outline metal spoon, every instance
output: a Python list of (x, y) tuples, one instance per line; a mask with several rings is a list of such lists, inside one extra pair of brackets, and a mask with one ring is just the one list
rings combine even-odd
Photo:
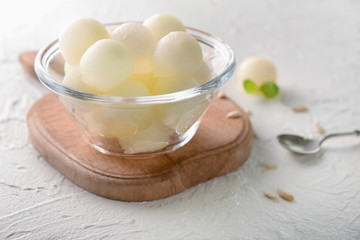
[(286, 134), (278, 135), (277, 138), (280, 144), (285, 148), (290, 151), (301, 154), (313, 154), (319, 151), (322, 143), (326, 140), (332, 137), (343, 136), (352, 136), (350, 135), (360, 136), (360, 130), (354, 130), (356, 131), (349, 132), (337, 133), (329, 134), (320, 139), (310, 139), (300, 136), (290, 134)]

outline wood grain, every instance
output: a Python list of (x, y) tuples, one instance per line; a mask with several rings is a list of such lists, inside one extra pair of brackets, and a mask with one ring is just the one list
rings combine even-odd
[[(80, 133), (54, 94), (49, 94), (37, 101), (28, 112), (27, 121), (30, 138), (34, 146), (52, 166), (74, 183), (92, 193), (111, 199), (127, 201), (148, 201), (167, 197), (185, 190), (195, 185), (234, 170), (243, 164), (247, 159), (251, 151), (253, 132), (247, 114), (230, 99), (215, 98), (212, 102), (204, 117), (196, 134), (190, 142), (183, 147), (173, 152), (155, 157), (149, 158), (127, 158), (105, 155), (97, 151), (84, 141)], [(241, 117), (234, 119), (226, 119), (227, 113), (234, 110), (241, 112)]]

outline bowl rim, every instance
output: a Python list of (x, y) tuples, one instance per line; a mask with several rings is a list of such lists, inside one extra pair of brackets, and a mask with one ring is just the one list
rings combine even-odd
[[(191, 27), (186, 26), (188, 33), (195, 37), (197, 41), (208, 46), (218, 50), (222, 56), (227, 58), (226, 64), (223, 70), (209, 81), (201, 85), (188, 89), (172, 93), (157, 95), (134, 97), (126, 97), (102, 95), (84, 92), (68, 87), (57, 81), (47, 70), (47, 66), (51, 59), (50, 57), (59, 53), (59, 47), (55, 45), (59, 45), (59, 39), (54, 40), (39, 50), (34, 63), (34, 69), (38, 78), (45, 86), (58, 95), (71, 97), (79, 100), (109, 104), (120, 103), (130, 105), (150, 105), (177, 102), (193, 98), (214, 91), (230, 79), (235, 70), (236, 64), (234, 53), (232, 49), (221, 39), (207, 32)], [(125, 22), (117, 22), (104, 24), (105, 27), (117, 26)]]

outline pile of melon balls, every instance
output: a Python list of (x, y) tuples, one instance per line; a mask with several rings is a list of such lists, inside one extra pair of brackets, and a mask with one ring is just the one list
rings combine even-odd
[[(126, 97), (136, 97), (166, 94), (180, 91), (201, 85), (211, 79), (211, 68), (203, 59), (202, 49), (196, 39), (187, 32), (182, 22), (172, 15), (166, 14), (158, 14), (146, 19), (143, 23), (135, 22), (126, 22), (114, 27), (107, 28), (96, 20), (87, 18), (73, 21), (65, 27), (59, 38), (60, 52), (65, 61), (63, 84), (68, 87), (84, 92), (103, 95)], [(152, 106), (142, 105), (132, 106), (100, 105), (83, 116), (87, 129), (94, 134), (109, 138), (117, 138), (125, 153), (129, 154), (142, 152), (155, 151), (166, 147), (170, 142), (170, 135), (174, 133), (183, 134), (197, 121), (208, 105), (208, 101), (195, 99), (190, 101)]]

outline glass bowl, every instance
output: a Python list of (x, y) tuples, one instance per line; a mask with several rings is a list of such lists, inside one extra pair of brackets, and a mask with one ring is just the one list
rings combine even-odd
[[(124, 97), (100, 95), (83, 92), (62, 85), (64, 62), (59, 51), (59, 41), (55, 40), (40, 50), (35, 61), (35, 71), (39, 79), (46, 87), (55, 92), (59, 99), (87, 142), (93, 147), (104, 154), (131, 157), (145, 157), (154, 156), (175, 150), (189, 142), (196, 132), (202, 117), (218, 88), (224, 84), (233, 74), (235, 67), (235, 59), (232, 49), (218, 38), (195, 28), (187, 27), (187, 32), (197, 39), (203, 51), (204, 60), (211, 71), (211, 80), (197, 87), (173, 93), (160, 95), (137, 97)], [(105, 24), (108, 29), (114, 28), (122, 23)]]

